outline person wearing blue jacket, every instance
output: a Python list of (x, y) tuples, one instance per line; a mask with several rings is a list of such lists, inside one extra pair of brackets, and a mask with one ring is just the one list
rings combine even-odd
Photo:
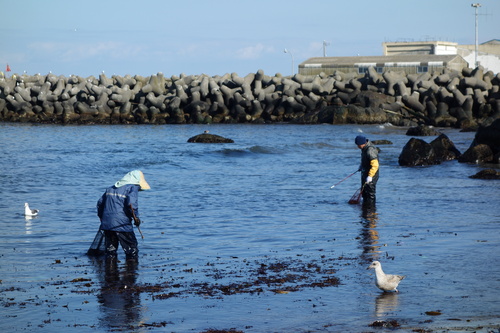
[(138, 193), (142, 190), (149, 190), (150, 186), (146, 181), (143, 174), (140, 170), (135, 170), (128, 173), (120, 180), (106, 190), (97, 203), (97, 214), (101, 222), (100, 228), (104, 231), (106, 254), (109, 257), (116, 257), (119, 243), (125, 253), (127, 259), (138, 259), (138, 243), (133, 230), (132, 220), (138, 228), (141, 223), (139, 216), (138, 201)]

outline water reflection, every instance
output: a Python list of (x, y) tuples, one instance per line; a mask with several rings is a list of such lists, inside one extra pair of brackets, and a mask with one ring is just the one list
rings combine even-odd
[(91, 258), (95, 266), (101, 287), (98, 296), (98, 300), (101, 305), (102, 316), (100, 318), (101, 325), (105, 327), (115, 328), (120, 330), (126, 327), (138, 327), (142, 316), (140, 304), (140, 293), (136, 290), (135, 286), (137, 278), (137, 268), (138, 264), (137, 260), (128, 260), (120, 267), (117, 258)]
[(361, 256), (364, 260), (378, 260), (380, 255), (379, 235), (377, 229), (376, 229), (378, 221), (378, 214), (375, 206), (371, 206), (363, 205), (362, 208), (361, 219), (362, 227), (361, 231), (360, 240), (361, 246), (363, 250)]
[(387, 315), (388, 313), (396, 311), (399, 305), (398, 293), (388, 292), (383, 292), (376, 298), (375, 309), (375, 316), (380, 317)]
[[(361, 220), (362, 226), (360, 241), (363, 250), (361, 256), (361, 257), (367, 261), (380, 260), (380, 255), (379, 234), (377, 230), (378, 214), (374, 205), (362, 205)], [(399, 305), (398, 294), (393, 292), (382, 292), (377, 297), (375, 301), (375, 307), (374, 312), (377, 317), (382, 317), (397, 310)]]
[(33, 225), (33, 221), (32, 220), (37, 218), (37, 216), (25, 216), (25, 231), (26, 235), (29, 235), (33, 233), (32, 229)]

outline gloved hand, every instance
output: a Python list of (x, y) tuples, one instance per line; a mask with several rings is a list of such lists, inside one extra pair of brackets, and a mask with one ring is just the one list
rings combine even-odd
[(134, 225), (138, 227), (140, 226), (141, 222), (142, 221), (138, 218), (134, 220)]
[(362, 170), (362, 166), (360, 163), (358, 170), (356, 171), (361, 172)]
[(373, 179), (371, 178), (373, 177), (368, 176), (366, 179), (366, 183), (371, 183)]

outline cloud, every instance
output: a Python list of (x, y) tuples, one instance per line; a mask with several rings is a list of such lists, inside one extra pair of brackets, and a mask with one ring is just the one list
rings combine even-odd
[(256, 59), (261, 58), (263, 54), (268, 52), (272, 52), (273, 48), (271, 47), (266, 46), (262, 43), (258, 43), (257, 45), (244, 47), (237, 50), (236, 53), (237, 58), (242, 59)]
[(211, 45), (207, 43), (199, 43), (197, 44), (191, 43), (187, 44), (181, 44), (174, 48), (176, 50), (175, 54), (185, 57), (195, 57), (199, 54), (206, 54), (207, 50), (209, 50)]
[(217, 59), (230, 58), (242, 60), (253, 60), (262, 58), (264, 54), (273, 52), (274, 48), (271, 46), (267, 46), (261, 42), (254, 45), (246, 46), (238, 48), (235, 41), (231, 40), (220, 41), (219, 39), (186, 44), (182, 43), (177, 43), (175, 54), (186, 58), (195, 58), (202, 54), (204, 59)]
[(32, 43), (29, 47), (36, 56), (50, 56), (64, 62), (72, 62), (96, 58), (126, 59), (132, 57), (136, 57), (143, 53), (143, 48), (138, 45), (133, 45), (125, 44), (121, 42), (103, 41), (104, 42), (92, 43), (69, 43), (47, 42), (38, 42)]

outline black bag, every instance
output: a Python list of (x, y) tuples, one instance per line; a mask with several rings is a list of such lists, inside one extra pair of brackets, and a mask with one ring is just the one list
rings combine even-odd
[(100, 256), (104, 254), (106, 249), (105, 244), (105, 240), (104, 231), (105, 230), (99, 229), (88, 251), (87, 250), (87, 255), (92, 256)]

